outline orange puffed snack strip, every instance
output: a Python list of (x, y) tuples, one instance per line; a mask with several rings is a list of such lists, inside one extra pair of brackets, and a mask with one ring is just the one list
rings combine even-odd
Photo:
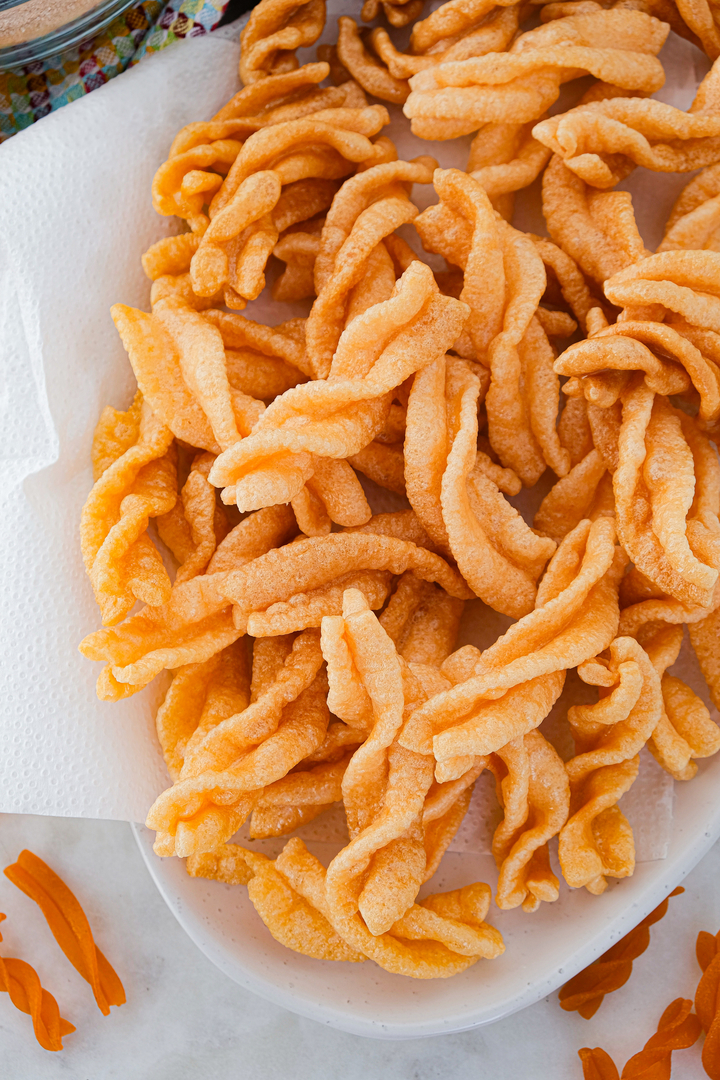
[[(58, 1005), (53, 995), (42, 987), (37, 973), (30, 965), (20, 959), (0, 957), (0, 991), (9, 993), (12, 1002), (17, 1009), (31, 1016), (36, 1039), (43, 1048), (49, 1051), (57, 1051), (62, 1049), (62, 1037), (75, 1031), (75, 1026), (60, 1016)], [(5, 914), (0, 913), (0, 922), (6, 918)]]
[(607, 1052), (600, 1048), (583, 1048), (577, 1052), (582, 1061), (583, 1073), (583, 1080), (620, 1080), (617, 1068)]
[(669, 898), (685, 891), (679, 886), (632, 930), (594, 962), (563, 986), (559, 993), (561, 1008), (567, 1011), (577, 1011), (584, 1019), (589, 1019), (598, 1011), (605, 995), (618, 989), (626, 983), (631, 975), (633, 962), (647, 949), (650, 941), (650, 926), (662, 919), (667, 911)]
[[(111, 1005), (121, 1006), (126, 1000), (125, 991), (117, 974), (101, 951), (96, 947), (88, 920), (76, 897), (62, 880), (45, 862), (28, 850), (22, 850), (16, 863), (5, 868), (4, 874), (40, 907), (59, 946), (78, 972), (91, 986), (98, 1006), (104, 1015), (109, 1015)], [(5, 963), (16, 965), (23, 962), (14, 960)], [(61, 1049), (60, 1045), (45, 1048)]]
[(584, 1080), (655, 1080), (671, 1080), (671, 1055), (675, 1050), (688, 1048), (695, 1043), (702, 1029), (698, 1017), (691, 1011), (693, 1003), (690, 999), (676, 998), (664, 1011), (658, 1023), (657, 1031), (647, 1042), (642, 1050), (630, 1058), (620, 1074), (609, 1055), (600, 1048), (583, 1048), (577, 1052), (582, 1060)]
[(720, 932), (714, 936), (702, 930), (698, 935), (696, 946), (696, 954), (703, 973), (697, 988), (695, 998), (695, 1009), (700, 1023), (706, 1033), (702, 1053), (702, 1064), (707, 1075), (713, 1080), (720, 1080)]

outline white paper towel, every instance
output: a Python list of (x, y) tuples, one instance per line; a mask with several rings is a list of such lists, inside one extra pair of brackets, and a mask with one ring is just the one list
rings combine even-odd
[[(108, 310), (118, 300), (148, 309), (150, 288), (140, 266), (140, 255), (152, 242), (178, 228), (176, 221), (156, 216), (150, 201), (150, 183), (177, 130), (190, 121), (209, 117), (237, 90), (237, 43), (208, 36), (171, 47), (10, 140), (0, 148), (0, 352), (4, 373), (0, 433), (0, 558), (4, 579), (0, 634), (2, 704), (0, 714), (0, 811), (139, 820), (168, 781), (153, 729), (154, 710), (166, 686), (162, 678), (129, 700), (112, 704), (97, 701), (94, 686), (99, 667), (81, 657), (76, 644), (100, 622), (83, 568), (77, 535), (80, 511), (91, 485), (90, 450), (93, 427), (104, 404), (126, 407), (135, 382)], [(663, 857), (671, 816), (672, 782), (649, 759), (623, 805), (637, 831), (639, 859)], [(657, 243), (663, 215), (688, 177), (650, 175), (639, 169), (625, 184), (635, 194), (637, 215), (649, 246)], [(669, 76), (661, 98), (687, 108), (703, 70), (696, 70), (697, 51), (673, 37), (663, 56)], [(393, 123), (384, 131), (397, 142), (401, 158), (433, 153), (444, 166), (465, 164), (470, 138), (434, 144), (414, 139), (399, 109), (390, 107)], [(496, 810), (491, 785), (483, 781), (455, 846), (460, 850), (486, 850)], [(477, 602), (469, 605), (460, 641), (488, 645), (510, 622)], [(248, 307), (247, 315), (267, 323), (305, 312), (296, 305), (270, 305), (264, 297)], [(519, 226), (544, 233), (536, 190), (524, 196)], [(324, 39), (334, 40), (336, 15), (356, 10), (348, 1), (333, 5)], [(519, 505), (530, 516), (543, 491), (521, 495)], [(430, 188), (415, 187), (420, 206), (435, 200)], [(706, 696), (696, 670), (690, 682)]]

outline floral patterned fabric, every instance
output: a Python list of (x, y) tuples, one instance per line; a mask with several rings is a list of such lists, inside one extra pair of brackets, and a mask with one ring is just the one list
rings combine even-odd
[(131, 7), (96, 36), (67, 51), (0, 74), (0, 142), (56, 109), (94, 90), (139, 60), (182, 38), (206, 34), (219, 24), (229, 0), (171, 0), (167, 4), (157, 0), (144, 0)]

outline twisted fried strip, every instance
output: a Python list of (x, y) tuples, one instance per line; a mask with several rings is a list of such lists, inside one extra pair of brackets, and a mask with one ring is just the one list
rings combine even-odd
[(403, 27), (414, 21), (422, 10), (424, 0), (365, 0), (361, 12), (362, 19), (366, 22), (373, 21), (378, 15), (381, 7), (388, 22), (394, 27)]
[(369, 957), (386, 970), (416, 978), (448, 977), (470, 966), (482, 957), (492, 959), (504, 951), (501, 934), (483, 921), (489, 907), (490, 889), (479, 883), (449, 893), (432, 895), (412, 907), (388, 932), (375, 936), (369, 932), (358, 912), (352, 915), (339, 912), (329, 904), (326, 895), (326, 874), (324, 868), (308, 851), (298, 838), (289, 840), (277, 861), (278, 867), (291, 883), (294, 889), (328, 920), (337, 934), (353, 948)]
[(310, 46), (316, 41), (322, 32), (325, 22), (326, 9), (325, 0), (308, 0), (304, 3), (293, 0), (262, 0), (252, 10), (248, 21), (240, 36), (241, 50), (239, 70), (240, 78), (246, 86), (267, 77), (294, 70), (299, 65), (294, 54), (296, 49)]
[(232, 844), (223, 844), (211, 852), (192, 854), (187, 861), (188, 873), (233, 884), (248, 884), (250, 899), (273, 936), (289, 948), (320, 959), (361, 961), (366, 955), (391, 972), (419, 978), (450, 977), (483, 957), (494, 958), (505, 950), (499, 932), (484, 922), (491, 898), (489, 887), (478, 882), (447, 893), (433, 894), (411, 908), (387, 933), (372, 936), (359, 915), (344, 920), (335, 916), (326, 898), (326, 869), (309, 853), (301, 840), (292, 838), (274, 862), (267, 857)]
[(543, 120), (532, 129), (534, 137), (564, 159), (567, 167), (587, 183), (599, 188), (609, 188), (624, 178), (636, 164), (655, 171), (672, 172), (690, 171), (714, 163), (720, 152), (720, 120), (717, 116), (720, 82), (720, 69), (713, 68), (700, 85), (694, 102), (688, 113), (655, 100), (620, 97), (580, 105), (566, 113)]
[(439, 9), (413, 28), (410, 53), (397, 51), (385, 29), (377, 28), (370, 33), (370, 41), (374, 50), (393, 77), (399, 80), (406, 80), (419, 72), (442, 63), (506, 50), (518, 28), (520, 13), (520, 5), (511, 1), (496, 5), (485, 0), (450, 0), (442, 6), (442, 15), (438, 16)]
[(170, 581), (159, 553), (146, 532), (150, 518), (164, 514), (171, 510), (176, 500), (176, 453), (173, 443), (173, 433), (161, 423), (139, 393), (126, 414), (107, 407), (101, 416), (93, 441), (95, 483), (83, 507), (80, 529), (82, 555), (105, 626), (116, 624), (129, 612), (137, 599), (155, 605), (167, 602), (170, 592)]
[[(610, 660), (606, 671), (616, 680), (608, 695), (593, 706), (574, 706), (567, 713), (579, 753), (565, 765), (571, 784), (572, 816), (560, 834), (559, 853), (563, 875), (572, 887), (586, 886), (591, 893), (600, 894), (606, 887), (605, 875), (620, 877), (631, 875), (634, 868), (634, 847), (631, 828), (615, 804), (637, 778), (639, 763), (638, 754), (655, 730), (663, 711), (660, 678), (648, 655), (633, 638), (616, 638), (610, 645)], [(593, 678), (582, 666), (579, 671), (581, 678)]]
[[(285, 368), (307, 377), (311, 373), (305, 350), (305, 319), (293, 319), (275, 326), (268, 326), (254, 322), (237, 313), (208, 309), (203, 313), (203, 317), (219, 329), (226, 351), (229, 382), (238, 389), (250, 392), (248, 388), (235, 382), (239, 376), (237, 355), (252, 354), (252, 362), (255, 367), (262, 362), (261, 357), (271, 358), (282, 363)], [(276, 391), (263, 393), (257, 391), (253, 396), (263, 399), (276, 396)], [(284, 389), (295, 383), (290, 382)], [(295, 381), (304, 381), (301, 377)]]
[(380, 624), (392, 639), (400, 656), (412, 665), (439, 666), (453, 650), (464, 606), (463, 601), (449, 595), (437, 586), (423, 580), (411, 571), (402, 575), (386, 607), (379, 618)]
[(551, 837), (557, 835), (567, 820), (570, 798), (568, 779), (561, 759), (539, 731), (532, 731), (511, 741), (491, 755), (488, 766), (495, 775), (498, 798), (504, 811), (504, 817), (493, 836), (492, 849), (499, 871), (496, 901), (500, 909), (510, 909), (522, 904), (523, 910), (529, 912), (536, 911), (542, 901), (552, 902), (559, 897), (559, 882), (550, 867), (547, 843)]
[(119, 1006), (125, 1003), (126, 998), (123, 986), (117, 974), (95, 943), (87, 917), (76, 897), (62, 880), (45, 862), (28, 850), (23, 850), (15, 863), (5, 868), (4, 872), (11, 882), (38, 904), (59, 946), (81, 976), (90, 984), (97, 1004), (103, 1015), (109, 1015), (111, 1006)]
[(675, 327), (663, 323), (634, 320), (624, 320), (602, 330), (587, 340), (571, 345), (555, 362), (555, 371), (581, 380), (582, 392), (590, 403), (603, 407), (611, 406), (618, 398), (632, 371), (644, 371), (645, 386), (657, 393), (668, 396), (686, 393), (692, 384), (700, 397), (699, 418), (705, 426), (710, 425), (720, 418), (720, 368)]
[(720, 607), (689, 625), (688, 630), (691, 643), (698, 659), (699, 665), (708, 687), (711, 699), (716, 708), (720, 708), (720, 649), (718, 645), (720, 641)]
[(219, 544), (227, 535), (230, 529), (225, 513), (216, 503), (215, 490), (207, 478), (214, 459), (213, 455), (204, 453), (196, 456), (193, 460), (188, 477), (173, 508), (158, 518), (157, 525), (159, 536), (180, 563), (175, 579), (178, 583), (191, 578), (204, 571)]
[(466, 171), (482, 185), (496, 210), (509, 222), (514, 206), (514, 193), (530, 185), (544, 169), (550, 157), (550, 151), (533, 137), (529, 124), (517, 124), (498, 122), (483, 126), (472, 142)]
[(720, 285), (718, 281), (718, 269), (720, 265), (720, 253), (712, 251), (702, 252), (675, 250), (661, 252), (650, 256), (615, 274), (604, 285), (605, 294), (611, 302), (625, 308), (649, 305), (661, 305), (669, 312), (676, 312), (689, 326), (716, 332), (720, 329)]
[[(464, 270), (461, 299), (470, 305), (468, 328), (477, 359), (490, 367), (491, 380), (486, 399), (489, 441), (505, 466), (514, 470), (526, 486), (533, 485), (545, 469), (545, 451), (550, 464), (564, 474), (570, 466), (556, 436), (554, 417), (545, 417), (538, 405), (544, 395), (533, 392), (543, 378), (543, 367), (553, 381), (552, 356), (543, 329), (533, 318), (547, 283), (542, 259), (531, 239), (498, 219), (479, 183), (457, 170), (436, 170), (434, 182), (441, 204), (429, 208), (414, 222), (425, 247), (440, 254)], [(528, 385), (525, 393), (521, 390), (523, 380)], [(559, 382), (555, 388), (559, 400)]]
[[(411, 569), (424, 580), (434, 581), (452, 596), (462, 599), (470, 598), (471, 594), (457, 572), (453, 570), (438, 556), (408, 541), (370, 533), (346, 532), (298, 541), (280, 550), (272, 551), (242, 569), (229, 573), (219, 584), (228, 600), (235, 604), (235, 618), (239, 625), (246, 623), (251, 634), (258, 626), (254, 613), (268, 613), (271, 607), (299, 595), (333, 587), (355, 570), (380, 570), (399, 574)], [(338, 614), (338, 610), (328, 610), (327, 605), (320, 615)]]
[(606, 498), (609, 479), (605, 461), (597, 450), (593, 449), (574, 466), (566, 476), (558, 480), (542, 501), (533, 521), (533, 528), (558, 542), (585, 518), (594, 520), (599, 516), (614, 514), (614, 501), (608, 507)]
[[(441, 519), (447, 536), (447, 544), (465, 579), (477, 595), (496, 610), (518, 617), (532, 609), (536, 593), (536, 582), (554, 549), (554, 543), (535, 536), (512, 506), (504, 499), (491, 474), (498, 471), (477, 449), (477, 404), (481, 383), (464, 361), (448, 361), (445, 381), (446, 399), (447, 459), (440, 486)], [(412, 470), (415, 417), (415, 391), (413, 387), (408, 412), (411, 420), (406, 437), (407, 469)], [(430, 443), (426, 426), (421, 422), (417, 427), (416, 443)], [(419, 511), (431, 493), (426, 491), (425, 497), (411, 501)], [(420, 468), (416, 466), (416, 492), (421, 489)], [(422, 394), (425, 379), (417, 391)], [(441, 428), (436, 437), (442, 438), (444, 433)]]
[[(342, 778), (352, 755), (351, 750), (337, 761), (322, 762), (307, 769), (300, 769), (266, 787), (251, 815), (249, 833), (252, 838), (266, 838), (270, 836), (284, 835), (312, 820), (334, 803), (342, 799)], [(313, 761), (322, 751), (322, 745), (311, 757)], [(355, 736), (355, 746), (359, 741), (361, 736)], [(351, 738), (348, 731), (344, 737)], [(336, 728), (345, 725), (331, 725)]]
[(225, 352), (220, 332), (178, 296), (169, 296), (157, 302), (151, 315), (121, 304), (114, 305), (111, 312), (144, 398), (155, 415), (177, 438), (190, 445), (216, 454), (249, 432), (264, 409), (262, 403), (231, 387), (228, 380)]
[[(317, 377), (325, 378), (331, 370), (333, 359), (344, 327), (370, 305), (362, 293), (369, 290), (375, 303), (389, 299), (394, 285), (394, 270), (387, 271), (382, 242), (401, 225), (414, 219), (418, 213), (408, 196), (409, 184), (430, 183), (436, 162), (430, 157), (420, 157), (409, 162), (393, 160), (369, 168), (344, 183), (326, 216), (314, 270), (316, 298), (307, 321), (306, 334), (309, 357)], [(372, 280), (379, 274), (389, 279), (380, 292)]]
[(618, 465), (613, 477), (618, 533), (623, 546), (639, 570), (668, 594), (684, 602), (710, 607), (720, 567), (720, 554), (716, 540), (720, 527), (717, 519), (719, 474), (717, 461), (707, 441), (696, 428), (691, 419), (674, 410), (667, 400), (636, 379), (622, 395), (623, 406)]
[(397, 79), (366, 48), (355, 20), (344, 15), (338, 21), (337, 55), (339, 60), (351, 75), (365, 91), (383, 100), (397, 104), (403, 104), (409, 95), (410, 89), (406, 79)]
[[(306, 685), (308, 662), (301, 670), (280, 681), (277, 690), (272, 690), (237, 717), (231, 717), (210, 731), (196, 751), (191, 762), (186, 761), (180, 780), (160, 795), (149, 811), (147, 823), (157, 834), (154, 849), (159, 854), (184, 856), (196, 851), (209, 851), (228, 840), (251, 812), (266, 786), (280, 779), (323, 742), (329, 717), (326, 703), (327, 683), (322, 672)], [(291, 694), (304, 684), (305, 688), (292, 700)]]
[(264, 267), (280, 235), (275, 220), (283, 186), (310, 178), (337, 179), (353, 171), (353, 165), (377, 157), (378, 151), (366, 136), (376, 134), (387, 121), (387, 113), (382, 107), (323, 110), (312, 115), (263, 128), (250, 136), (237, 155), (227, 176), (210, 204), (210, 216), (190, 265), (190, 278), (194, 294), (210, 298), (222, 290), (227, 305), (241, 310), (249, 299), (255, 299), (265, 286)]
[(273, 250), (273, 255), (285, 263), (285, 269), (272, 286), (272, 299), (281, 302), (295, 302), (315, 295), (313, 270), (320, 244), (320, 234), (323, 223), (322, 218), (308, 222), (305, 230), (293, 228), (282, 235)]
[(588, 277), (600, 283), (645, 256), (647, 252), (636, 225), (630, 192), (598, 191), (590, 187), (577, 175), (567, 167), (560, 156), (554, 154), (543, 174), (542, 189), (542, 202), (543, 214), (551, 237), (577, 264)]
[(219, 722), (244, 710), (249, 703), (250, 687), (247, 651), (242, 641), (237, 641), (203, 663), (190, 664), (175, 670), (171, 684), (157, 712), (155, 720), (159, 741), (171, 779), (175, 781), (180, 777), (186, 754)]
[(313, 454), (328, 458), (343, 458), (364, 448), (382, 428), (389, 409), (392, 390), (417, 369), (442, 355), (459, 333), (466, 315), (467, 306), (440, 294), (430, 269), (417, 261), (407, 268), (390, 298), (357, 317), (343, 333), (328, 379), (294, 387), (272, 403), (256, 426), (252, 436), (217, 458), (210, 475), (211, 482), (226, 489), (222, 498), (244, 510), (291, 500), (314, 474)]
[(148, 607), (113, 630), (101, 630), (87, 636), (80, 645), (81, 652), (89, 658), (109, 662), (98, 679), (97, 695), (104, 700), (119, 700), (137, 692), (165, 668), (173, 670), (188, 664), (204, 662), (234, 642), (243, 632), (234, 626), (230, 603), (218, 590), (219, 584), (224, 581), (230, 565), (241, 566), (290, 539), (296, 528), (292, 512), (285, 506), (265, 509), (249, 516), (231, 531), (215, 552), (206, 573), (174, 586), (167, 603), (159, 607)]
[[(482, 654), (468, 646), (449, 657), (442, 669), (456, 684), (448, 691), (438, 694), (418, 710), (418, 718), (429, 719), (437, 739), (452, 734), (453, 726), (466, 724), (471, 731), (475, 715), (491, 699), (499, 709), (507, 691), (531, 680), (565, 671), (607, 647), (615, 635), (619, 618), (617, 588), (627, 559), (616, 547), (613, 520), (601, 518), (593, 523), (585, 520), (563, 540), (551, 561), (539, 587), (535, 610), (521, 619)], [(509, 709), (511, 721), (517, 723), (518, 715)], [(453, 679), (453, 668), (460, 667), (457, 679)], [(515, 737), (523, 732), (513, 731), (509, 737)], [(508, 739), (502, 739), (496, 746), (501, 747)], [(413, 743), (410, 748), (422, 749)]]
[(586, 15), (572, 15), (521, 34), (507, 53), (446, 63), (420, 72), (410, 79), (411, 93), (404, 106), (404, 114), (410, 118), (413, 133), (421, 137), (446, 139), (470, 133), (487, 122), (525, 123), (537, 119), (559, 96), (561, 84), (587, 71), (604, 81), (623, 88), (654, 92), (665, 82), (662, 67), (655, 58), (667, 35), (666, 25), (639, 11), (612, 10)]
[(633, 962), (648, 948), (650, 941), (650, 927), (663, 918), (667, 912), (669, 898), (684, 893), (683, 887), (677, 887), (652, 911), (618, 942), (562, 987), (559, 993), (560, 1007), (566, 1011), (577, 1011), (584, 1019), (590, 1019), (598, 1010), (604, 999), (605, 995), (621, 988), (629, 979), (633, 969)]

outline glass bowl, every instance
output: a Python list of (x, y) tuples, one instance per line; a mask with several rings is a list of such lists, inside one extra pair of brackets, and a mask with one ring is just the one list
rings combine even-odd
[(91, 37), (125, 11), (134, 6), (133, 0), (41, 0), (0, 0), (0, 71), (26, 65), (66, 50)]

